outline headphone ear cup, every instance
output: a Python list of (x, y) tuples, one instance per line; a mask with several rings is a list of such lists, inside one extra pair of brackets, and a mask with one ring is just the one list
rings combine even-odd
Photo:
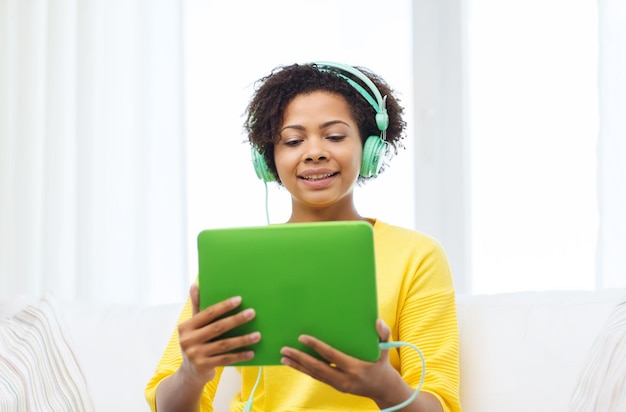
[(382, 167), (383, 161), (387, 148), (387, 143), (379, 136), (372, 135), (368, 137), (364, 145), (360, 173), (361, 177), (372, 177), (377, 175)]
[(253, 148), (252, 151), (252, 161), (255, 172), (258, 178), (266, 182), (270, 182), (275, 181), (274, 176), (267, 165), (264, 157), (257, 149)]

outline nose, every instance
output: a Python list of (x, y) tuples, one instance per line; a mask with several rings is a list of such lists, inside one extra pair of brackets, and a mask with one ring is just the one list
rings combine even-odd
[(316, 162), (328, 160), (329, 156), (328, 151), (324, 148), (323, 144), (318, 142), (310, 141), (307, 145), (306, 149), (304, 153), (304, 162)]

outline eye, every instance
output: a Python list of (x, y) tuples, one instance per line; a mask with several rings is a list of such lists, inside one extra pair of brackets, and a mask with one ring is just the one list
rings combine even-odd
[(289, 147), (294, 147), (298, 145), (303, 141), (302, 139), (294, 138), (292, 139), (291, 139), (283, 141), (283, 145)]
[(326, 138), (329, 140), (335, 142), (343, 141), (346, 137), (345, 135), (331, 135)]

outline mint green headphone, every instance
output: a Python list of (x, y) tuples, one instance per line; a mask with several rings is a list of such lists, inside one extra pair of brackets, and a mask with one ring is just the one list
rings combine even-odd
[[(370, 92), (350, 78), (340, 73), (335, 73), (339, 76), (343, 78), (361, 94), (372, 106), (376, 112), (376, 123), (378, 128), (382, 133), (378, 136), (372, 135), (367, 138), (364, 144), (360, 175), (364, 177), (372, 177), (378, 174), (383, 163), (383, 159), (387, 150), (386, 134), (386, 130), (389, 124), (389, 120), (385, 105), (386, 97), (383, 97), (373, 82), (363, 73), (351, 66), (330, 62), (314, 62), (321, 71), (330, 71), (330, 68), (338, 69), (345, 72), (353, 75), (359, 79), (369, 88)], [(253, 147), (252, 152), (252, 161), (257, 177), (265, 182), (271, 182), (276, 180), (266, 163), (263, 154)]]

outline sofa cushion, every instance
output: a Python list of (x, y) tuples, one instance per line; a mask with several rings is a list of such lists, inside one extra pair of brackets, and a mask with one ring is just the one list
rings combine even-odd
[(29, 411), (92, 411), (93, 407), (86, 382), (79, 364), (63, 328), (56, 315), (54, 305), (49, 298), (45, 298), (34, 304), (30, 304), (8, 317), (0, 319), (0, 410)]
[(597, 337), (586, 358), (585, 364), (580, 375), (571, 399), (570, 412), (577, 412), (597, 411), (610, 412), (626, 411), (626, 295), (611, 313), (603, 329)]
[(175, 328), (176, 321), (185, 302), (156, 305), (130, 304), (108, 304), (93, 302), (59, 301), (58, 306), (61, 311), (76, 354), (91, 390), (92, 400), (98, 411), (141, 411), (149, 409), (144, 395), (144, 391)]
[(490, 295), (458, 296), (460, 345), (461, 401), (465, 412), (528, 412), (528, 405), (541, 405), (541, 411), (567, 411), (572, 392), (584, 361), (584, 356), (592, 345), (612, 309), (625, 293), (624, 289), (612, 289), (593, 291), (547, 291), (508, 293)]

